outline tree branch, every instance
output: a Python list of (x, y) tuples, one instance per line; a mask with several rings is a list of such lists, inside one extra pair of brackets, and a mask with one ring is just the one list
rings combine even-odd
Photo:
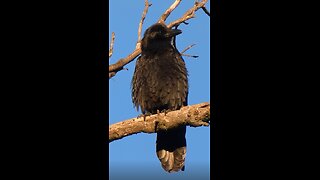
[(150, 3), (149, 5), (148, 0), (145, 0), (145, 7), (143, 12), (142, 17), (139, 24), (138, 33), (138, 40), (137, 44), (140, 43), (141, 39), (142, 26), (145, 18), (148, 11), (149, 6), (153, 5), (151, 4)]
[(191, 57), (194, 58), (198, 58), (200, 56), (196, 55), (192, 55), (186, 54), (181, 54), (181, 56)]
[(164, 23), (167, 18), (176, 7), (180, 4), (181, 0), (176, 0), (162, 15), (158, 21), (158, 23), (159, 23), (166, 24)]
[(116, 62), (115, 64), (109, 65), (109, 79), (114, 76), (117, 72), (124, 69), (124, 66), (134, 60), (141, 52), (140, 46), (139, 48), (137, 48), (130, 54), (125, 58), (123, 58)]
[(151, 4), (150, 3), (149, 5), (148, 0), (145, 0), (145, 7), (143, 12), (142, 17), (139, 24), (138, 33), (138, 41), (137, 41), (135, 50), (130, 54), (126, 57), (119, 60), (114, 64), (109, 65), (109, 79), (116, 75), (117, 72), (121, 70), (125, 69), (124, 66), (132, 61), (141, 53), (141, 47), (140, 49), (141, 42), (140, 44), (141, 39), (141, 35), (142, 27), (144, 20), (148, 11), (149, 6), (153, 5)]
[(194, 46), (196, 44), (192, 44), (190, 45), (180, 52), (182, 54)]
[[(126, 69), (122, 67), (134, 60), (141, 52), (140, 44), (140, 40), (139, 39), (137, 43), (136, 42), (136, 47), (134, 51), (126, 57), (119, 60), (114, 64), (109, 65), (109, 79), (116, 75), (117, 72), (124, 69)], [(194, 17), (194, 13), (199, 9), (203, 7), (207, 2), (207, 0), (203, 0), (199, 2), (195, 2), (194, 6), (187, 11), (182, 17), (172, 22), (166, 27), (171, 28), (185, 22), (185, 21)], [(181, 0), (176, 0), (161, 16), (161, 17), (158, 22), (160, 22), (164, 24), (164, 22), (173, 10), (180, 4)], [(139, 25), (138, 34), (138, 38), (140, 39), (139, 30), (141, 35), (142, 24), (144, 19), (147, 12), (148, 8), (150, 5), (147, 6), (147, 2), (145, 0), (145, 6), (141, 21), (140, 20), (141, 27), (141, 29)]]
[(194, 13), (199, 9), (203, 7), (204, 7), (207, 2), (207, 0), (203, 0), (200, 2), (195, 2), (194, 6), (187, 11), (182, 17), (168, 24), (170, 25), (166, 26), (169, 28), (173, 28), (172, 27), (182, 23), (187, 20), (193, 18), (194, 18)]
[(144, 121), (144, 117), (134, 118), (117, 123), (109, 126), (109, 143), (115, 140), (117, 140), (130, 135), (139, 133), (143, 132), (144, 133), (155, 133), (162, 130), (166, 130), (170, 129), (175, 128), (182, 125), (187, 125), (192, 127), (205, 126), (209, 126), (210, 116), (210, 103), (202, 103), (183, 107), (179, 110), (173, 111), (166, 113), (161, 113), (149, 116), (147, 116)]
[(193, 58), (197, 58), (200, 56), (194, 55), (184, 54), (184, 52), (185, 52), (194, 46), (196, 44), (191, 44), (193, 45), (190, 45), (184, 49), (184, 50), (180, 52), (181, 56), (191, 57)]
[(116, 33), (112, 32), (112, 36), (110, 44), (109, 55), (109, 60), (112, 55), (113, 53), (113, 47), (115, 38), (115, 34)]

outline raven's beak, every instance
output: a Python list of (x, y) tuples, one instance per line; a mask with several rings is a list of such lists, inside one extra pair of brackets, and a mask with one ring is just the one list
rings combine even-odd
[(170, 29), (172, 30), (167, 33), (167, 37), (173, 37), (182, 33), (182, 31), (178, 29)]

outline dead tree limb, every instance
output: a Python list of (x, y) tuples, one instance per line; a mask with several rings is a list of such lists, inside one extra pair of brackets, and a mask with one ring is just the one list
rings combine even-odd
[(124, 66), (134, 60), (141, 52), (140, 46), (142, 26), (145, 18), (148, 11), (148, 8), (153, 4), (149, 4), (148, 1), (149, 0), (145, 0), (145, 7), (139, 24), (138, 33), (138, 41), (137, 41), (135, 50), (130, 54), (128, 56), (117, 61), (115, 64), (109, 65), (109, 79), (116, 75), (117, 72), (121, 70), (125, 69)]
[(177, 0), (163, 13), (158, 21), (158, 23), (166, 24), (165, 23), (165, 21), (167, 18), (176, 7), (180, 4), (181, 0)]
[[(119, 60), (116, 63), (109, 65), (109, 79), (113, 77), (119, 71), (125, 69), (124, 66), (129, 63), (133, 61), (136, 57), (140, 55), (141, 51), (140, 46), (140, 40), (138, 40), (137, 44), (136, 42), (136, 47), (134, 51), (126, 57)], [(207, 2), (207, 0), (203, 0), (199, 2), (195, 2), (194, 6), (187, 11), (182, 17), (172, 22), (167, 25), (168, 28), (171, 28), (185, 22), (185, 21), (194, 17), (194, 13), (199, 9), (203, 7), (204, 7)], [(173, 10), (180, 4), (181, 0), (176, 0), (160, 17), (160, 18), (158, 22), (164, 23), (164, 22)], [(143, 14), (146, 14), (148, 9), (147, 8), (151, 5), (146, 2), (145, 3), (145, 8), (140, 22), (144, 23), (143, 22), (145, 15)], [(140, 37), (139, 33), (138, 31), (138, 37)], [(140, 25), (138, 30), (139, 31), (140, 31)]]
[[(148, 0), (145, 0), (145, 7), (140, 21), (138, 31), (138, 37), (137, 46), (139, 42), (140, 44), (141, 38), (142, 26), (145, 18), (148, 11), (149, 6), (153, 5), (151, 4), (150, 3), (149, 5)], [(139, 46), (140, 48), (140, 45)]]
[(146, 118), (144, 122), (144, 117), (134, 118), (120, 122), (114, 124), (109, 126), (109, 143), (115, 140), (117, 140), (130, 135), (139, 133), (143, 132), (144, 133), (155, 133), (159, 131), (171, 129), (183, 125), (187, 125), (192, 127), (205, 126), (209, 126), (210, 116), (210, 103), (202, 103), (194, 105), (182, 107), (180, 110), (173, 111), (166, 113), (161, 113), (145, 117)]
[(185, 22), (185, 21), (195, 17), (195, 12), (199, 9), (203, 7), (204, 7), (207, 2), (207, 0), (203, 0), (199, 2), (195, 2), (194, 6), (187, 11), (182, 17), (172, 22), (167, 25), (168, 28), (172, 28), (172, 27), (182, 23)]
[(128, 56), (117, 61), (115, 64), (109, 65), (109, 79), (113, 77), (117, 72), (124, 69), (124, 66), (134, 60), (141, 52), (140, 46), (139, 48), (137, 48), (130, 54)]
[(110, 58), (111, 57), (113, 53), (113, 49), (115, 37), (115, 33), (113, 32), (112, 31), (112, 36), (110, 44), (109, 55), (109, 60)]

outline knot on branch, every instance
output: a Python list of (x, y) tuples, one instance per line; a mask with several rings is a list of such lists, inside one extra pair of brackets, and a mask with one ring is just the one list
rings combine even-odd
[(195, 108), (191, 108), (188, 112), (186, 120), (186, 124), (190, 125), (191, 127), (208, 126), (209, 126), (210, 118), (210, 104), (208, 103), (204, 103), (199, 106), (200, 107)]

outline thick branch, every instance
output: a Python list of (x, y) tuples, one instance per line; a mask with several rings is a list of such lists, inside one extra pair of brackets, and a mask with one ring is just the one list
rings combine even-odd
[(146, 117), (144, 121), (144, 117), (134, 118), (127, 120), (109, 126), (109, 143), (115, 140), (117, 140), (130, 135), (139, 133), (143, 132), (144, 133), (155, 133), (162, 130), (166, 130), (170, 129), (175, 128), (182, 125), (187, 125), (192, 127), (205, 126), (209, 126), (210, 116), (210, 103), (202, 103), (194, 105), (182, 107), (180, 110), (173, 111), (166, 113), (161, 113), (149, 116)]

